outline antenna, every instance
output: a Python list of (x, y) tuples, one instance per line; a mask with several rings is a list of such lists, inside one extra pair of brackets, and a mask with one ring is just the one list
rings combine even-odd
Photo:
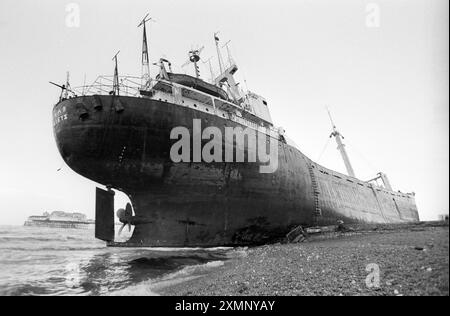
[(212, 67), (211, 59), (213, 58), (212, 56), (209, 58), (204, 62), (202, 61), (203, 65), (204, 64), (208, 63), (209, 67), (210, 74), (211, 78), (210, 77), (211, 83), (214, 83), (214, 77), (215, 79), (214, 73)]
[(326, 107), (328, 114), (328, 115), (330, 119), (331, 125), (332, 123), (333, 130), (336, 130), (336, 127), (331, 115), (330, 111), (328, 107)]
[(244, 77), (244, 81), (247, 92), (249, 91), (248, 84), (247, 85), (247, 81)]
[(223, 71), (223, 62), (219, 46), (219, 36), (218, 38), (219, 31), (214, 33), (214, 36), (216, 47), (218, 58), (220, 72), (222, 75)]
[(69, 84), (70, 74), (68, 70), (66, 73), (66, 83), (65, 87), (64, 96), (62, 96), (66, 99), (68, 98), (69, 90), (71, 90), (70, 83)]
[(344, 138), (337, 129), (330, 112), (328, 108), (327, 106), (327, 108), (328, 114), (333, 128), (333, 132), (331, 133), (329, 137), (335, 137), (336, 142), (338, 146), (337, 148), (340, 152), (346, 168), (347, 170), (348, 175), (355, 177), (355, 174), (352, 166), (350, 162), (349, 158), (345, 149), (345, 145), (342, 141)]
[(203, 45), (201, 48), (194, 50), (189, 51), (189, 59), (181, 66), (182, 68), (186, 66), (191, 62), (194, 64), (194, 68), (196, 76), (196, 78), (199, 78), (200, 77), (200, 73), (198, 65), (198, 63), (200, 60), (200, 53), (203, 51), (204, 47)]
[(61, 88), (60, 101), (64, 99), (64, 96), (66, 92), (67, 91), (71, 93), (76, 97), (76, 95), (74, 91), (70, 90), (70, 87), (68, 90), (64, 84), (62, 85), (57, 84), (51, 81), (49, 81), (49, 83), (60, 88)]
[(146, 23), (150, 21), (154, 21), (151, 17), (147, 17), (150, 15), (149, 14), (148, 12), (138, 25), (137, 27), (143, 26), (143, 31), (142, 52), (142, 72), (141, 85), (143, 89), (149, 84), (150, 78), (150, 68), (149, 63), (148, 46), (147, 42)]
[(226, 47), (228, 58), (229, 64), (230, 66), (234, 63), (232, 58), (231, 55), (229, 47), (229, 45), (228, 44), (232, 41), (230, 40), (226, 42), (222, 47), (222, 48)]
[(82, 93), (83, 97), (85, 95), (86, 85), (86, 72), (84, 75), (83, 88)]
[(119, 83), (118, 66), (117, 57), (120, 52), (119, 50), (114, 56), (112, 59), (115, 63), (114, 77), (113, 80), (113, 92), (112, 90), (113, 95), (119, 95)]

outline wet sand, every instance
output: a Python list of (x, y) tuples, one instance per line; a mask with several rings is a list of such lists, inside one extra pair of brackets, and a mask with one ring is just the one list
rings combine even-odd
[[(283, 295), (291, 296), (302, 295), (398, 295), (449, 295), (449, 229), (448, 224), (423, 224), (393, 229), (383, 229), (334, 235), (328, 238), (310, 238), (306, 242), (294, 244), (277, 244), (247, 249), (248, 255), (227, 263), (223, 266), (204, 276), (193, 280), (159, 289), (158, 293), (162, 295)], [(379, 267), (379, 278), (375, 277)]]

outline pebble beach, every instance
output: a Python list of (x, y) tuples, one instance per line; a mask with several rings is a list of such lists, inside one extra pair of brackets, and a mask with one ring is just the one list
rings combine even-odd
[(449, 232), (448, 223), (404, 226), (396, 229), (375, 229), (368, 231), (339, 234), (329, 238), (308, 238), (305, 242), (292, 244), (274, 244), (248, 249), (244, 257), (229, 261), (219, 268), (204, 276), (156, 290), (158, 294), (179, 296), (228, 295), (251, 296), (260, 295), (301, 296), (307, 295), (336, 296), (418, 296), (426, 295), (441, 296), (449, 296)]

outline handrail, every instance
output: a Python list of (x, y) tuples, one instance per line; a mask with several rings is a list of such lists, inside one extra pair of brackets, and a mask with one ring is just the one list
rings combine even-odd
[[(109, 94), (113, 91), (113, 76), (109, 75), (104, 76), (98, 76), (92, 84), (88, 85), (79, 86), (71, 89), (78, 95), (83, 95), (81, 96), (96, 94), (102, 95)], [(176, 83), (162, 79), (155, 80), (151, 79), (148, 86), (152, 88), (159, 82), (161, 82), (182, 89), (188, 90), (205, 97), (210, 98), (214, 107), (218, 105), (227, 105), (235, 109), (242, 111), (247, 111), (239, 105), (236, 104), (211, 95), (201, 91)], [(143, 78), (130, 75), (126, 75), (122, 76), (119, 76), (119, 87), (120, 95), (136, 97), (141, 97), (140, 91), (144, 88), (141, 84), (135, 81), (136, 79), (140, 80)], [(263, 128), (276, 134), (279, 133), (278, 129), (273, 126), (261, 126), (257, 123), (244, 117), (236, 116), (236, 119), (231, 120), (237, 121), (241, 120), (258, 125), (257, 129)], [(227, 112), (231, 112), (226, 110), (225, 110)]]
[[(92, 84), (88, 85), (79, 86), (71, 89), (75, 92), (80, 95), (101, 94), (110, 94), (111, 91), (113, 91), (113, 76), (98, 76)], [(119, 76), (119, 86), (120, 94), (127, 96), (138, 96), (141, 88), (141, 84), (133, 80), (137, 79), (141, 79), (140, 77), (128, 75), (123, 76)]]

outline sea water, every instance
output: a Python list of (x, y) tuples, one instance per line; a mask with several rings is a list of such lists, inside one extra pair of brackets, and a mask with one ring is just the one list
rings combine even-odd
[(171, 248), (109, 248), (101, 241), (94, 239), (94, 229), (69, 229), (11, 226), (0, 226), (0, 295), (155, 295), (154, 286), (174, 283), (203, 275), (223, 264), (227, 260), (243, 255), (245, 251), (241, 249), (225, 248), (196, 249), (188, 248), (177, 249)]

